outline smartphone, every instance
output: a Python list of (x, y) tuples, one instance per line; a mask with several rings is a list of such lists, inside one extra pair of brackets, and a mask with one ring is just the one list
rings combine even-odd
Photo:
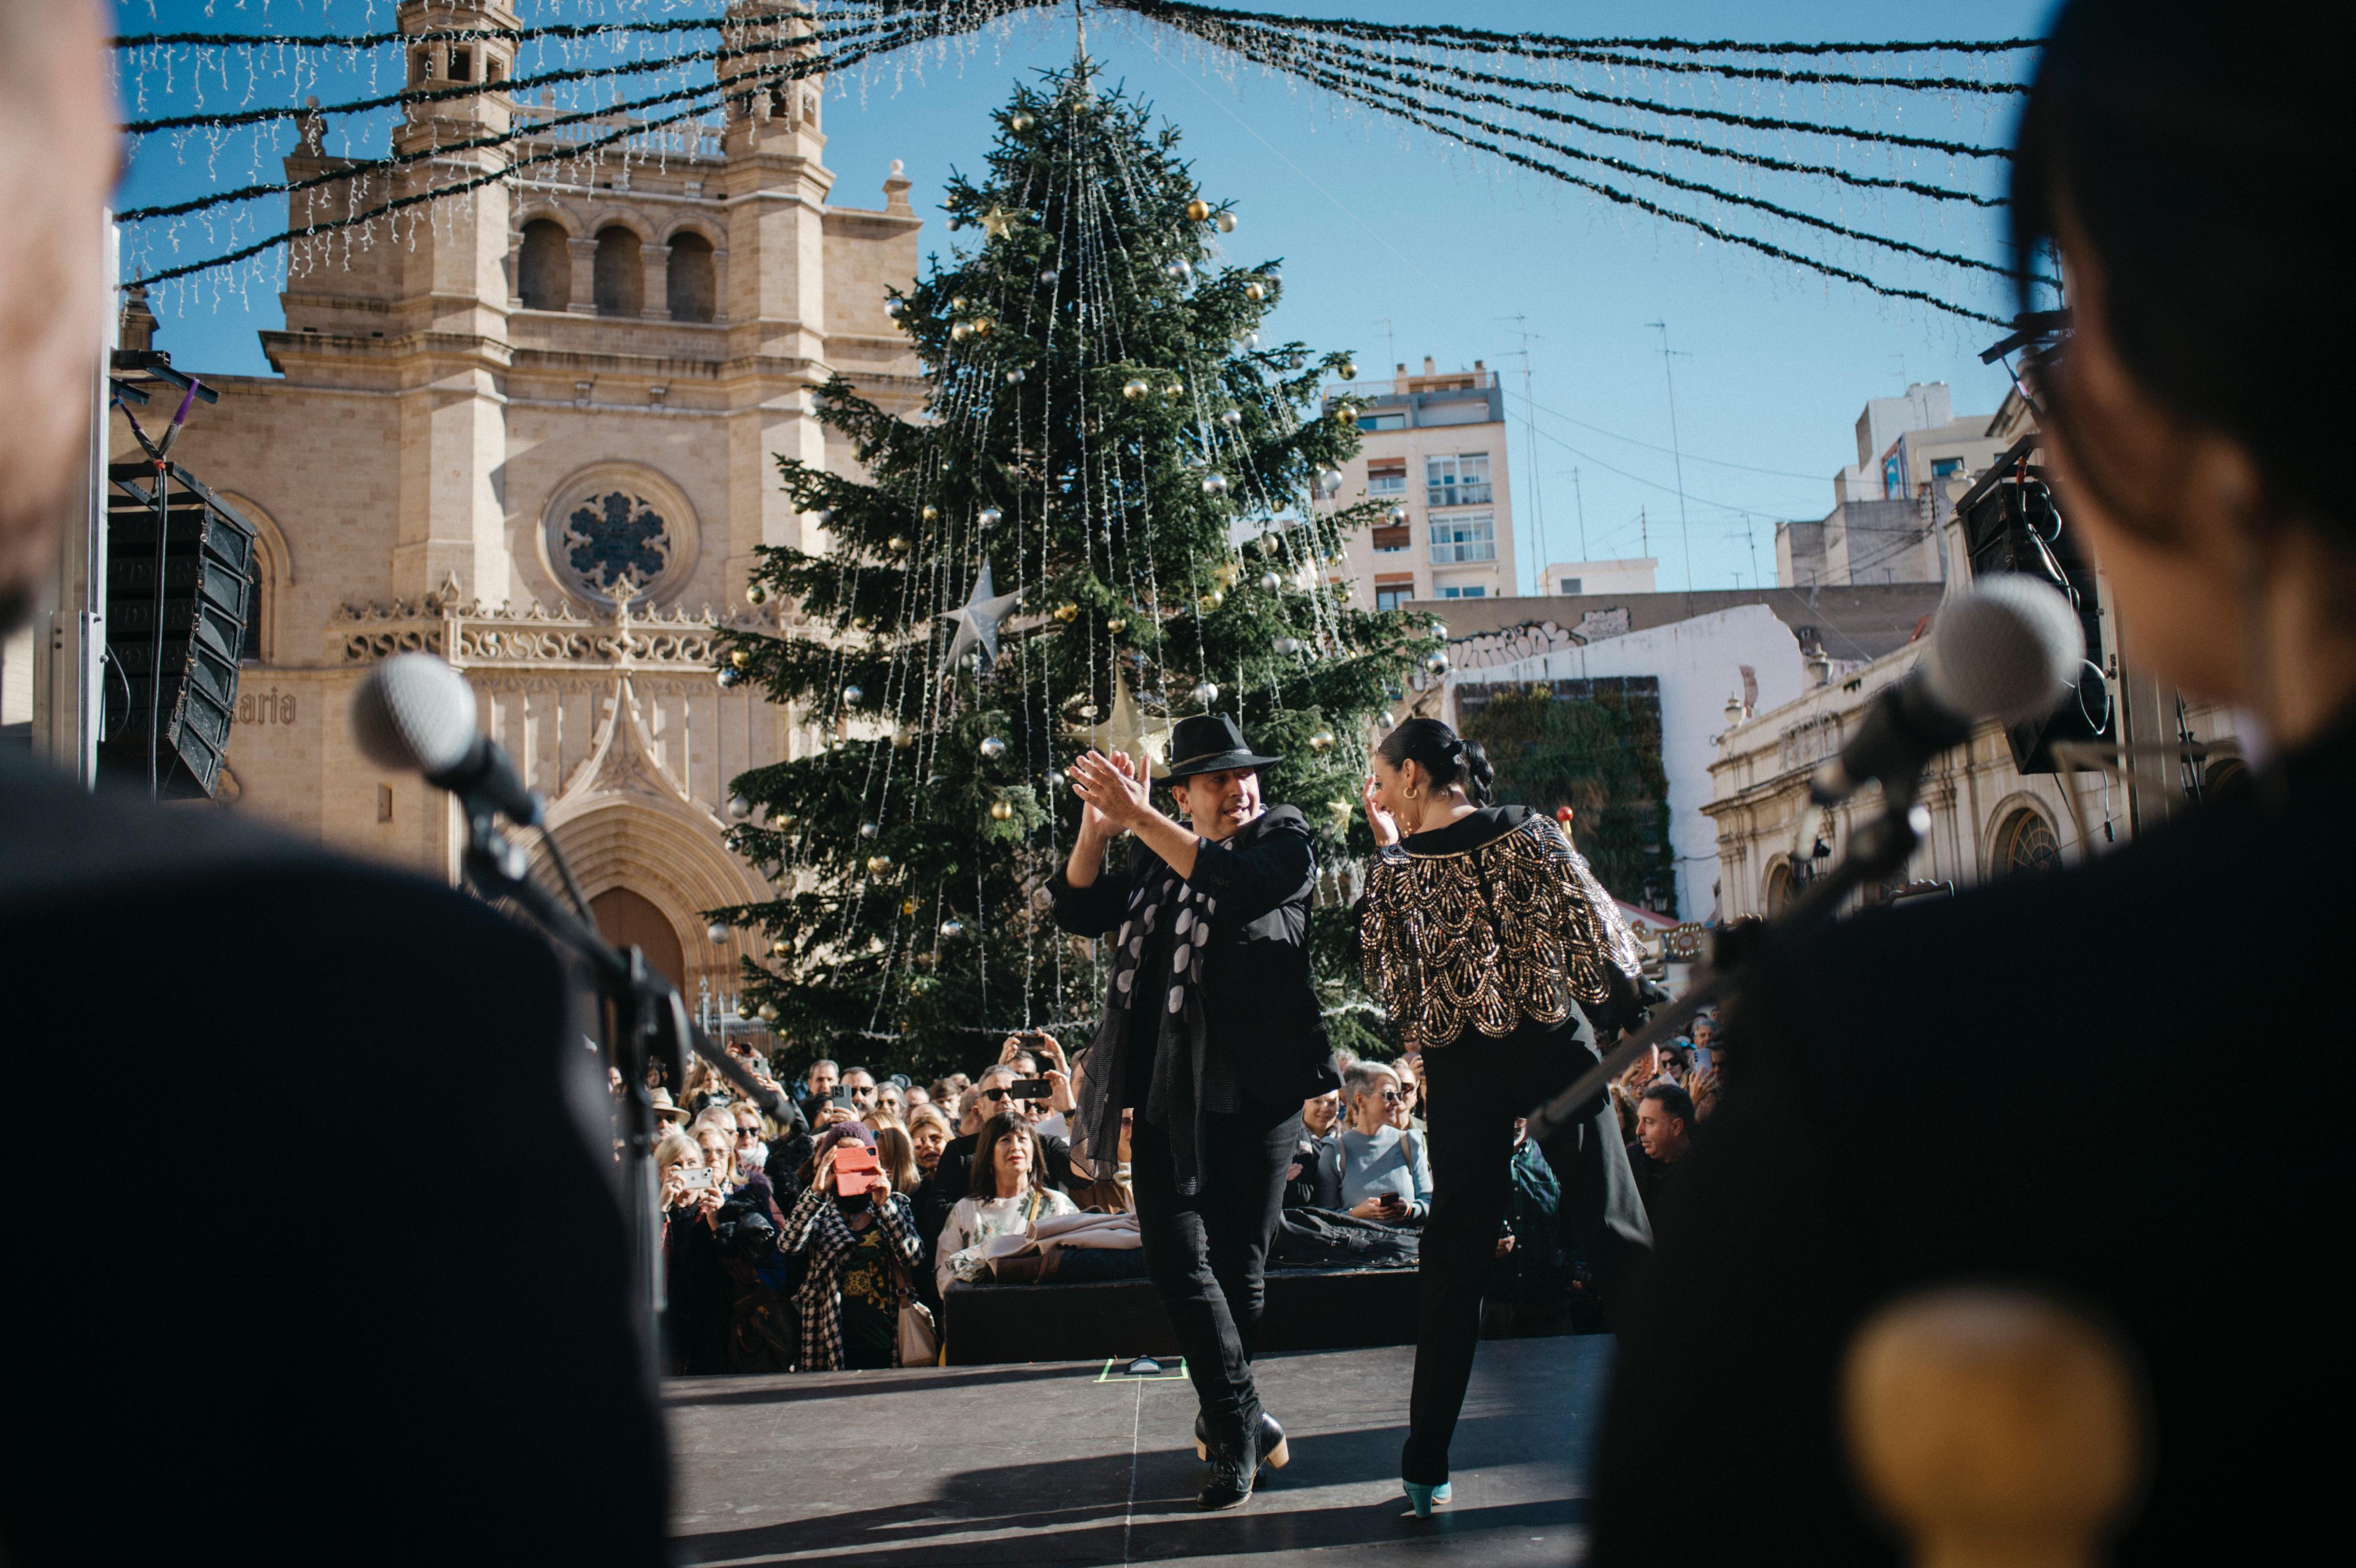
[(1708, 1071), (1714, 1064), (1714, 1054), (1709, 1047), (1697, 1045), (1693, 1048), (1693, 1070), (1697, 1072)]
[(681, 1186), (687, 1189), (693, 1190), (708, 1189), (713, 1185), (714, 1174), (709, 1168), (693, 1168), (683, 1170), (681, 1174)]
[(835, 1156), (833, 1168), (835, 1189), (838, 1195), (846, 1197), (865, 1195), (880, 1182), (880, 1167), (875, 1152), (859, 1145), (841, 1145)]
[(1009, 1098), (1019, 1100), (1044, 1100), (1051, 1097), (1053, 1091), (1049, 1082), (1044, 1078), (1018, 1080), (1008, 1085)]

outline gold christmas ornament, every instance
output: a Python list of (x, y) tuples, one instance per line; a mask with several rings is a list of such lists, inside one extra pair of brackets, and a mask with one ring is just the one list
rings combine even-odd
[(971, 323), (971, 331), (973, 336), (979, 337), (989, 337), (994, 330), (994, 322), (992, 318), (985, 317), (978, 317)]
[(929, 969), (935, 966), (937, 961), (936, 954), (929, 950), (917, 952), (914, 956), (914, 961), (917, 966)]
[(1333, 416), (1336, 423), (1345, 428), (1355, 428), (1357, 422), (1357, 411), (1352, 407), (1345, 404), (1337, 408)]
[(931, 505), (926, 505), (921, 510), (920, 516), (923, 521), (930, 522), (937, 520), (939, 514), (937, 507)]
[(1256, 280), (1247, 283), (1244, 291), (1248, 299), (1256, 303), (1263, 301), (1267, 296), (1267, 290), (1265, 284)]
[(1329, 750), (1337, 741), (1334, 733), (1329, 730), (1322, 730), (1310, 736), (1309, 743), (1312, 749), (1321, 752)]
[(791, 944), (782, 939), (776, 939), (771, 944), (769, 948), (773, 956), (783, 956), (791, 952)]
[(853, 616), (851, 624), (855, 631), (864, 632), (870, 630), (873, 624), (872, 618), (863, 614)]
[(868, 857), (865, 862), (866, 869), (871, 876), (881, 876), (890, 869), (892, 862), (889, 856), (879, 854)]
[(1061, 623), (1069, 624), (1076, 619), (1079, 613), (1079, 608), (1076, 603), (1066, 602), (1057, 606), (1053, 613), (1055, 619)]
[(1198, 607), (1204, 613), (1207, 613), (1216, 610), (1224, 603), (1224, 595), (1221, 591), (1215, 589), (1198, 597)]
[(1355, 811), (1352, 803), (1345, 798), (1336, 797), (1327, 802), (1327, 808), (1338, 823), (1345, 823)]
[(905, 551), (908, 547), (908, 541), (904, 536), (893, 535), (887, 540), (887, 549), (895, 554)]
[(763, 1022), (773, 1023), (779, 1018), (779, 1011), (773, 1003), (763, 1002), (756, 1009), (756, 1015)]
[(1345, 360), (1336, 368), (1343, 380), (1355, 379), (1358, 370), (1355, 361)]
[(1122, 388), (1124, 396), (1133, 400), (1142, 399), (1149, 395), (1151, 389), (1149, 383), (1141, 378), (1129, 379)]
[(1012, 225), (1012, 217), (1001, 205), (994, 203), (990, 210), (981, 217), (980, 222), (988, 236), (992, 239), (1003, 237)]
[(912, 896), (905, 900), (899, 909), (903, 916), (912, 916), (916, 913), (920, 906), (918, 900)]
[(1016, 133), (1027, 132), (1035, 123), (1033, 117), (1028, 113), (1018, 111), (1011, 116), (1008, 123), (1010, 129)]
[(734, 668), (742, 669), (749, 666), (750, 656), (745, 650), (738, 649), (730, 653), (730, 662)]
[(1183, 383), (1174, 381), (1163, 387), (1163, 396), (1168, 400), (1175, 400), (1183, 396), (1185, 389)]
[(952, 296), (950, 303), (950, 309), (954, 315), (961, 315), (967, 311), (969, 302), (964, 295)]
[(755, 606), (765, 603), (767, 598), (766, 590), (758, 582), (748, 585), (745, 595), (748, 603)]
[(1014, 809), (1011, 803), (1001, 799), (991, 802), (990, 808), (990, 814), (993, 820), (1002, 822), (1011, 820), (1014, 814)]
[(952, 324), (950, 336), (953, 343), (961, 343), (971, 334), (971, 327), (965, 320), (958, 320)]
[(1198, 223), (1207, 220), (1211, 215), (1211, 208), (1207, 203), (1198, 197), (1188, 202), (1185, 210), (1187, 219), (1191, 221)]
[(757, 1012), (757, 1006), (749, 997), (740, 1000), (737, 1010), (739, 1017), (749, 1019), (755, 1018)]
[(1214, 569), (1211, 574), (1217, 585), (1223, 589), (1233, 587), (1238, 575), (1238, 569), (1232, 562), (1226, 562)]

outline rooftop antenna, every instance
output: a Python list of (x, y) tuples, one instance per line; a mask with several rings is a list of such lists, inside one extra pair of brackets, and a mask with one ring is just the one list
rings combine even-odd
[(1687, 498), (1682, 475), (1681, 443), (1678, 438), (1672, 366), (1672, 352), (1668, 345), (1668, 330), (1665, 322), (1657, 321), (1649, 325), (1661, 332), (1665, 379), (1667, 383), (1672, 439), (1680, 510), (1680, 526), (1684, 539), (1688, 593), (1694, 590), (1690, 541), (1689, 521), (1687, 509)]
[(1526, 315), (1496, 318), (1515, 322), (1524, 345), (1517, 352), (1524, 360), (1525, 400), (1526, 451), (1537, 559), (1533, 564), (1533, 581), (1543, 593), (1544, 573), (1550, 564), (1543, 517), (1541, 467), (1538, 462), (1532, 380), (1532, 364), (1529, 347), (1532, 336), (1527, 332)]
[[(1395, 337), (1391, 317), (1379, 318), (1379, 322), (1384, 331), (1387, 347), (1387, 362), (1397, 367)], [(1394, 391), (1401, 389), (1395, 386)]]
[(1575, 464), (1570, 471), (1573, 481), (1575, 499), (1577, 506), (1582, 561), (1590, 559), (1583, 507), (1583, 489), (1581, 485), (1580, 468)]

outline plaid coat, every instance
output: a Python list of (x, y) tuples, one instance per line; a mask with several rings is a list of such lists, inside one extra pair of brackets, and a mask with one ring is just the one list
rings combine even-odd
[[(841, 1326), (841, 1285), (857, 1237), (830, 1196), (814, 1185), (803, 1193), (787, 1215), (778, 1246), (781, 1253), (807, 1254), (807, 1271), (797, 1298), (800, 1325), (801, 1368), (805, 1371), (841, 1370), (843, 1357)], [(910, 1198), (895, 1192), (885, 1206), (873, 1211), (900, 1266), (896, 1275), (894, 1311), (904, 1310), (909, 1299), (908, 1275), (921, 1264), (922, 1247)]]

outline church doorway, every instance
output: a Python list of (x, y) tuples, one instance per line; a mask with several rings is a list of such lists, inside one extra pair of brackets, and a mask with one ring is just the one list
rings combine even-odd
[(600, 931), (606, 940), (625, 949), (634, 945), (643, 950), (649, 964), (685, 994), (685, 968), (682, 944), (670, 922), (653, 902), (633, 891), (617, 887), (594, 895), (589, 902)]

